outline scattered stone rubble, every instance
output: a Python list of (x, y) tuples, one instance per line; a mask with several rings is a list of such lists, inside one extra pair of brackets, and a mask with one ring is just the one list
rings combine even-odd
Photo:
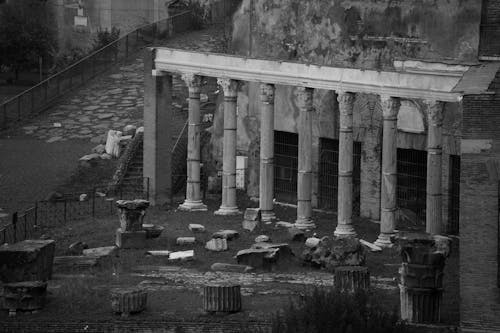
[(319, 240), (316, 246), (312, 246), (315, 242), (315, 240), (308, 239), (306, 242), (306, 247), (302, 255), (305, 262), (317, 267), (323, 268), (333, 273), (336, 267), (343, 266), (363, 266), (365, 262), (365, 255), (363, 247), (357, 238), (335, 238), (331, 239), (326, 236)]

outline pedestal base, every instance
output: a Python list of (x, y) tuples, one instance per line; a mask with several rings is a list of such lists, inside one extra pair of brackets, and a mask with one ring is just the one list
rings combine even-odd
[(266, 222), (271, 222), (275, 220), (276, 220), (276, 216), (274, 212), (275, 211), (267, 211), (261, 210), (261, 221)]
[(295, 222), (294, 227), (298, 229), (303, 230), (315, 229), (317, 227), (312, 219), (297, 219)]
[(241, 310), (241, 290), (239, 285), (208, 285), (204, 286), (203, 293), (203, 307), (206, 312), (237, 312)]
[(120, 248), (127, 249), (138, 249), (146, 247), (146, 231), (123, 231), (119, 227), (116, 232), (116, 246)]
[(225, 207), (221, 206), (218, 210), (214, 212), (215, 215), (226, 216), (237, 215), (241, 214), (241, 211), (237, 208), (239, 207)]
[(197, 211), (207, 211), (207, 206), (201, 201), (191, 201), (185, 200), (183, 204), (179, 205), (178, 209), (182, 211), (194, 212)]
[(367, 267), (361, 266), (341, 266), (336, 268), (335, 267), (334, 278), (334, 282), (335, 288), (341, 291), (354, 292), (361, 290), (368, 290), (370, 287), (370, 275)]
[(8, 315), (15, 314), (17, 310), (26, 311), (35, 311), (44, 307), (46, 296), (47, 282), (38, 281), (23, 281), (25, 282), (9, 283), (4, 284), (3, 289), (3, 308), (10, 311)]
[(394, 233), (389, 234), (381, 233), (380, 233), (377, 240), (373, 243), (376, 245), (382, 248), (392, 248), (394, 244), (391, 242), (391, 238), (396, 234)]
[(357, 234), (352, 225), (348, 224), (349, 225), (337, 225), (336, 229), (334, 232), (334, 236), (339, 237), (352, 237), (352, 238), (356, 237)]

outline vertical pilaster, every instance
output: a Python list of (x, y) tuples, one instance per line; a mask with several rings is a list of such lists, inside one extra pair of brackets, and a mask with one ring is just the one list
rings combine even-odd
[(275, 89), (274, 85), (268, 84), (261, 84), (260, 95), (261, 102), (260, 151), (260, 173), (259, 196), (262, 221), (269, 221), (275, 218), (275, 215), (273, 209), (274, 187), (274, 99)]
[(240, 213), (236, 203), (236, 147), (237, 113), (236, 115), (237, 101), (238, 81), (229, 79), (218, 79), (218, 83), (222, 88), (224, 92), (224, 127), (223, 150), (222, 201), (220, 208), (214, 213), (217, 215), (234, 215)]
[(145, 67), (144, 118), (144, 131), (143, 176), (149, 178), (149, 197), (152, 205), (161, 205), (166, 204), (170, 196), (171, 188), (171, 169), (172, 131), (171, 127), (172, 111), (172, 101), (171, 97), (172, 89), (172, 76), (167, 73), (153, 70), (154, 52), (148, 49), (145, 53), (144, 61)]
[(184, 74), (182, 77), (187, 84), (189, 93), (188, 120), (188, 134), (187, 157), (187, 174), (186, 197), (184, 203), (179, 206), (179, 210), (194, 211), (206, 211), (207, 207), (203, 204), (201, 195), (200, 184), (200, 128), (201, 124), (200, 113), (200, 94), (202, 77), (191, 74)]
[(340, 237), (354, 237), (356, 233), (352, 225), (353, 189), (353, 107), (355, 94), (348, 92), (338, 92), (337, 100), (338, 99), (340, 115), (339, 146), (338, 171), (338, 223), (334, 235)]
[(312, 125), (313, 99), (313, 88), (297, 87), (297, 104), (299, 108), (299, 134), (298, 157), (297, 197), (297, 218), (295, 226), (300, 229), (305, 229), (316, 228), (312, 218), (312, 205), (311, 201), (312, 197)]
[(396, 193), (397, 183), (397, 117), (400, 107), (400, 99), (382, 95), (380, 96), (383, 113), (383, 131), (382, 154), (382, 174), (381, 197), (381, 211), (380, 234), (375, 244), (382, 247), (388, 247), (392, 246), (391, 238), (394, 234), (396, 226), (397, 197)]
[(440, 234), (443, 228), (442, 223), (442, 135), (443, 113), (443, 102), (437, 101), (424, 101), (427, 107), (428, 120), (427, 153), (427, 183), (426, 190), (427, 194), (426, 205), (426, 232), (433, 235)]

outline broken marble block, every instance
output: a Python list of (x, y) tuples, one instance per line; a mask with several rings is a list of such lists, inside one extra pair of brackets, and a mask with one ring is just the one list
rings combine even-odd
[(194, 237), (178, 237), (176, 240), (176, 244), (179, 245), (191, 245), (195, 244), (196, 240), (196, 238)]
[(324, 268), (334, 273), (335, 268), (339, 266), (363, 266), (365, 262), (365, 253), (363, 247), (357, 238), (351, 238), (341, 237), (332, 239), (323, 236), (316, 247), (306, 247), (303, 253), (303, 257), (304, 261), (318, 267)]
[(203, 225), (199, 224), (189, 224), (188, 227), (191, 232), (196, 233), (201, 233), (205, 232), (205, 227)]
[(138, 249), (146, 247), (146, 231), (140, 230), (142, 231), (124, 231), (119, 227), (116, 232), (116, 247), (124, 249)]
[(116, 201), (116, 206), (118, 207), (120, 226), (123, 231), (142, 231), (143, 227), (143, 221), (145, 214), (146, 210), (149, 206), (149, 201), (140, 199), (136, 199), (134, 200), (120, 200)]
[(55, 247), (55, 240), (25, 240), (12, 244), (7, 244), (0, 247), (0, 281), (5, 282), (38, 281), (46, 281), (50, 279), (52, 275), (52, 271)]
[(146, 308), (147, 302), (147, 291), (136, 287), (132, 287), (128, 288), (115, 288), (110, 291), (111, 297), (111, 303), (112, 309), (115, 313), (119, 313), (123, 317), (128, 317), (129, 314), (142, 312)]
[(215, 263), (211, 265), (211, 270), (216, 271), (232, 272), (241, 273), (247, 273), (253, 271), (254, 269), (253, 267), (245, 265), (232, 264), (222, 263)]
[(288, 245), (289, 244), (279, 244), (265, 243), (256, 243), (249, 249), (242, 250), (237, 253), (236, 257), (238, 264), (242, 264), (257, 268), (261, 268), (271, 270), (280, 265), (284, 264), (288, 264), (293, 257), (293, 253)]
[(88, 246), (85, 242), (77, 241), (79, 242), (75, 242), (69, 245), (68, 250), (71, 255), (80, 255), (84, 252), (82, 251), (88, 248)]
[(255, 240), (256, 243), (267, 242), (271, 241), (270, 240), (269, 236), (265, 235), (260, 235), (256, 237)]
[(9, 311), (9, 315), (15, 315), (17, 310), (26, 311), (35, 311), (43, 308), (46, 298), (47, 283), (40, 281), (22, 281), (24, 282), (7, 283), (3, 285), (3, 308)]
[(242, 228), (251, 232), (258, 226), (261, 220), (261, 212), (259, 208), (247, 208), (245, 211), (244, 215), (244, 219), (242, 223)]
[(96, 259), (98, 264), (102, 265), (106, 263), (111, 262), (113, 257), (117, 257), (118, 255), (117, 247), (115, 246), (108, 246), (104, 247), (92, 248), (83, 250), (83, 256), (89, 258), (94, 258)]
[(194, 258), (194, 250), (186, 250), (188, 251), (183, 251), (173, 252), (169, 254), (169, 260), (172, 261), (177, 261), (175, 260), (182, 261), (186, 261), (193, 260)]
[(239, 237), (239, 233), (237, 231), (233, 230), (219, 230), (212, 235), (212, 238), (221, 238), (226, 239), (229, 241), (230, 241)]
[(216, 251), (214, 252), (224, 251), (228, 249), (227, 240), (223, 238), (213, 238), (206, 243), (205, 248), (210, 251)]
[(154, 238), (158, 238), (160, 236), (164, 229), (164, 227), (155, 225), (153, 224), (143, 224), (142, 227), (145, 232), (146, 230), (146, 238), (150, 239)]

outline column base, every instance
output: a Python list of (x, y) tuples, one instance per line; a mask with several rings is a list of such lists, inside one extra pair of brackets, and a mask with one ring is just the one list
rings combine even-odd
[(312, 219), (297, 219), (295, 222), (294, 227), (301, 230), (314, 229), (317, 227)]
[(391, 234), (384, 233), (380, 233), (377, 240), (373, 243), (376, 245), (382, 248), (391, 248), (395, 245), (391, 242), (391, 238), (396, 234), (394, 233), (389, 233)]
[(180, 205), (179, 205), (178, 209), (182, 211), (194, 212), (197, 211), (207, 211), (207, 206), (201, 201), (192, 201), (186, 200)]
[(237, 208), (239, 207), (225, 207), (221, 206), (218, 210), (214, 212), (214, 215), (224, 216), (239, 215), (241, 214), (241, 211)]
[(276, 216), (274, 212), (275, 211), (262, 211), (261, 209), (261, 221), (266, 222), (268, 222), (276, 220)]
[(357, 236), (357, 234), (355, 230), (352, 225), (348, 224), (350, 225), (337, 225), (336, 229), (334, 232), (334, 236), (339, 237), (351, 237), (353, 238)]

